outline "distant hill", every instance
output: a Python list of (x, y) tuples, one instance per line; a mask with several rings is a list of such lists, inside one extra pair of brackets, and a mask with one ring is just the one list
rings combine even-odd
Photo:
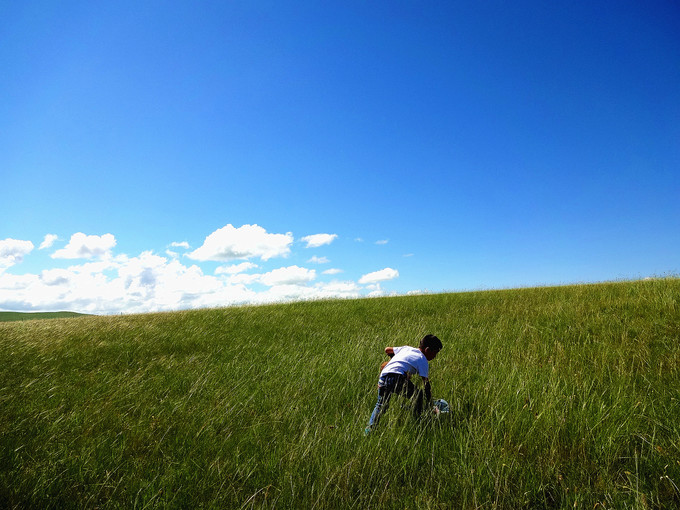
[(82, 314), (74, 312), (62, 311), (60, 312), (36, 312), (32, 313), (14, 312), (0, 312), (0, 322), (20, 321), (45, 319), (64, 318), (69, 318), (83, 316), (87, 316), (87, 314)]

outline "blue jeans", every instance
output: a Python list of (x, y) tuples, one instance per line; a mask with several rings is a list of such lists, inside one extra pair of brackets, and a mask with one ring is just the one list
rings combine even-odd
[(394, 393), (402, 395), (410, 399), (415, 396), (414, 415), (417, 416), (421, 415), (423, 404), (423, 394), (422, 390), (417, 390), (411, 381), (401, 374), (387, 374), (380, 377), (378, 384), (378, 398), (375, 406), (369, 421), (368, 427), (372, 428), (377, 425), (382, 415), (388, 410), (391, 397)]

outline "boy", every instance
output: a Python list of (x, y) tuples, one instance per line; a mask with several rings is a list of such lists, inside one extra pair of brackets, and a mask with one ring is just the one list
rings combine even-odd
[(433, 360), (442, 348), (442, 342), (436, 336), (428, 334), (421, 340), (418, 349), (409, 346), (395, 347), (386, 347), (385, 352), (391, 359), (386, 363), (381, 371), (378, 383), (378, 399), (365, 432), (367, 436), (377, 425), (382, 414), (388, 409), (390, 399), (393, 393), (401, 394), (411, 399), (416, 394), (414, 410), (416, 417), (421, 414), (423, 407), (423, 390), (415, 388), (414, 384), (410, 381), (411, 376), (417, 373), (421, 378), (424, 384), (424, 394), (427, 405), (431, 400), (431, 390), (429, 380), (429, 367), (428, 362)]

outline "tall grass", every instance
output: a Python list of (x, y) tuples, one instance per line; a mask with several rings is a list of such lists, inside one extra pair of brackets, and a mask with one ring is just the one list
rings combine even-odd
[[(158, 314), (0, 323), (0, 507), (81, 508), (574, 508), (680, 508), (680, 307), (680, 279), (662, 279), (639, 282), (343, 301), (329, 301)], [(377, 370), (387, 345), (415, 344), (426, 332), (439, 335), (445, 348), (431, 365), (434, 398), (448, 399), (453, 412), (416, 423), (395, 401), (375, 432), (366, 438), (362, 433), (376, 399)]]

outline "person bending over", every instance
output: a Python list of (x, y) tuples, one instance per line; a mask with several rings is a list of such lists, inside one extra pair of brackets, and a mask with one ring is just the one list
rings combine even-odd
[[(428, 406), (431, 401), (431, 389), (429, 379), (429, 362), (435, 358), (443, 346), (439, 338), (433, 335), (429, 334), (422, 338), (418, 348), (409, 346), (393, 347), (386, 347), (385, 352), (391, 359), (383, 365), (378, 382), (378, 398), (365, 431), (367, 436), (377, 425), (382, 415), (387, 411), (391, 397), (394, 393), (403, 395), (414, 400), (414, 415), (418, 416), (422, 413), (424, 401)], [(418, 374), (423, 382), (423, 389), (417, 389), (410, 379), (413, 374)]]

